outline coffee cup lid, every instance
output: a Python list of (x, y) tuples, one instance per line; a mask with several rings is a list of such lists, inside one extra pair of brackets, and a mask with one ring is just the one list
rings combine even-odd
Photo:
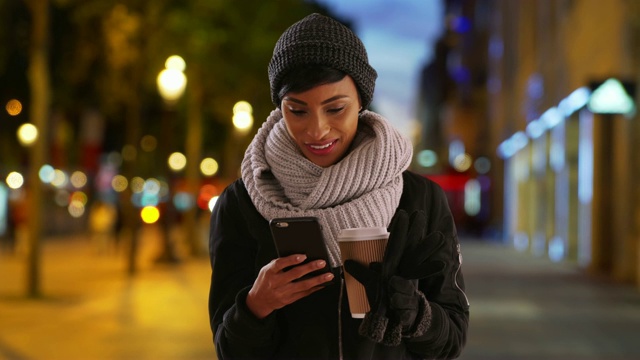
[(389, 233), (385, 227), (371, 227), (369, 228), (360, 228), (342, 229), (338, 237), (338, 241), (348, 241), (367, 240), (380, 239), (388, 237)]

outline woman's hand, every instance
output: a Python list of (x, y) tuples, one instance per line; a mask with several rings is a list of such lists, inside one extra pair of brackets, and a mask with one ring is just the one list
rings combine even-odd
[[(302, 254), (297, 254), (272, 260), (269, 264), (265, 265), (260, 271), (257, 278), (248, 294), (246, 301), (247, 307), (252, 311), (254, 315), (260, 319), (264, 318), (274, 311), (294, 302), (313, 293), (323, 288), (321, 285), (333, 279), (333, 274), (329, 272), (301, 281), (294, 281), (297, 279), (313, 271), (323, 268), (326, 264), (324, 260), (312, 261), (303, 265), (298, 265), (305, 261), (306, 256)], [(283, 270), (292, 266), (294, 267), (283, 272)]]

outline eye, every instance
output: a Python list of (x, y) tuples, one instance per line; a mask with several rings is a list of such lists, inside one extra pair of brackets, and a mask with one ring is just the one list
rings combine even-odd
[(306, 112), (307, 111), (294, 109), (289, 108), (289, 112), (293, 114), (293, 115), (300, 116), (305, 114)]
[(332, 108), (327, 111), (330, 113), (338, 113), (342, 111), (345, 107), (344, 106), (342, 107), (336, 108)]

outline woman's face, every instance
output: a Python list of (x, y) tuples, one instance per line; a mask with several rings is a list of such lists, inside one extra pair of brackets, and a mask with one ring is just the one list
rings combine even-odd
[(360, 102), (356, 86), (351, 77), (347, 75), (340, 81), (333, 83), (320, 85), (309, 90), (299, 93), (288, 92), (283, 98), (281, 106), (287, 130), (306, 158), (321, 167), (327, 167), (336, 163), (343, 158), (355, 136), (357, 128)]

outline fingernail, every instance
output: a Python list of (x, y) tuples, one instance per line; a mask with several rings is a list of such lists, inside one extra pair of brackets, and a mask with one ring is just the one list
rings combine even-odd
[(325, 266), (325, 261), (321, 260), (317, 262), (316, 265), (319, 268), (321, 268)]
[(329, 280), (333, 278), (335, 276), (331, 273), (327, 273), (324, 277), (324, 279)]
[(297, 257), (296, 255), (296, 260), (298, 261), (302, 261), (307, 257), (304, 255), (298, 255)]

